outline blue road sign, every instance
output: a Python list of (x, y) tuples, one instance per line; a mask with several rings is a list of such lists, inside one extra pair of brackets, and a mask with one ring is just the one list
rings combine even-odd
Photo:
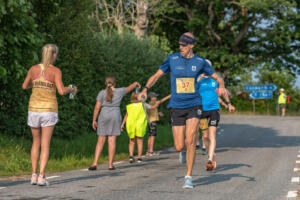
[(264, 92), (250, 92), (249, 97), (251, 99), (268, 99), (272, 98), (273, 94), (272, 91), (268, 91)]
[(271, 85), (245, 85), (244, 87), (244, 91), (248, 92), (257, 91), (273, 91), (277, 90), (277, 85), (273, 84)]

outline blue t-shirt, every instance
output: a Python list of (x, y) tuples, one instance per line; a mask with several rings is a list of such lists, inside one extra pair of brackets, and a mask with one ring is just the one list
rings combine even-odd
[(189, 108), (195, 106), (201, 105), (201, 99), (200, 95), (198, 91), (197, 77), (203, 73), (208, 76), (213, 75), (214, 71), (210, 65), (205, 61), (205, 59), (195, 54), (192, 58), (185, 58), (179, 52), (169, 55), (160, 68), (165, 74), (170, 72), (171, 92), (171, 98), (168, 105), (168, 108)]
[[(219, 86), (218, 84), (214, 79), (207, 77), (203, 77), (198, 83), (199, 91), (202, 101), (203, 111), (207, 111), (219, 109), (220, 107), (218, 100), (218, 93), (216, 92), (216, 88), (217, 90)], [(217, 75), (222, 78), (219, 74)]]

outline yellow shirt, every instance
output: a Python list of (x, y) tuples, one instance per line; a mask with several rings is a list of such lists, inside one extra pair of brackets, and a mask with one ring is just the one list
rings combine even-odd
[(282, 92), (279, 96), (278, 100), (278, 104), (286, 104), (287, 98), (285, 94), (283, 93)]
[[(152, 122), (159, 121), (158, 109), (156, 107), (155, 109), (147, 110), (148, 118), (149, 118), (149, 122)], [(156, 102), (155, 101), (151, 101), (148, 103), (152, 106), (155, 105)]]
[(46, 79), (44, 75), (45, 68), (42, 63), (41, 65), (40, 63), (41, 71), (41, 72), (37, 78), (32, 81), (32, 92), (29, 103), (29, 107), (28, 110), (34, 112), (58, 112), (58, 106), (56, 96), (56, 88), (55, 84), (47, 80)]

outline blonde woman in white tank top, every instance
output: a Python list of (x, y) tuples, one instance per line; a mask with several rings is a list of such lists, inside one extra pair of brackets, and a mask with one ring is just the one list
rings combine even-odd
[[(61, 70), (53, 65), (56, 59), (58, 52), (57, 46), (53, 44), (48, 44), (43, 47), (42, 54), (42, 63), (32, 66), (29, 70), (22, 86), (23, 90), (32, 88), (32, 92), (29, 103), (28, 112), (28, 124), (31, 128), (33, 140), (31, 151), (32, 175), (31, 184), (36, 185), (45, 186), (49, 184), (45, 176), (45, 170), (49, 156), (50, 142), (54, 127), (58, 120), (58, 107), (56, 97), (56, 88), (61, 96), (71, 92), (75, 94), (77, 90), (76, 86), (70, 85), (66, 88), (62, 81), (62, 77)], [(40, 156), (40, 165), (39, 176), (37, 173), (37, 167)]]

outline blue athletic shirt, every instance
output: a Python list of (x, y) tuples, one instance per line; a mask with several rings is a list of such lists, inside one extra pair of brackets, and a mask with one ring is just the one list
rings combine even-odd
[(181, 55), (180, 52), (178, 52), (168, 56), (164, 62), (159, 68), (165, 73), (170, 73), (171, 91), (171, 98), (168, 105), (168, 108), (178, 108), (182, 109), (201, 105), (201, 99), (200, 95), (198, 91), (197, 77), (203, 73), (208, 76), (213, 75), (214, 71), (210, 65), (205, 61), (205, 59), (195, 54), (192, 58), (186, 58)]
[[(218, 100), (218, 93), (216, 92), (216, 88), (217, 90), (219, 86), (217, 82), (213, 79), (209, 77), (203, 77), (198, 83), (199, 91), (202, 101), (203, 111), (207, 111), (219, 109), (220, 107)], [(218, 76), (222, 78), (221, 75), (218, 74)]]

